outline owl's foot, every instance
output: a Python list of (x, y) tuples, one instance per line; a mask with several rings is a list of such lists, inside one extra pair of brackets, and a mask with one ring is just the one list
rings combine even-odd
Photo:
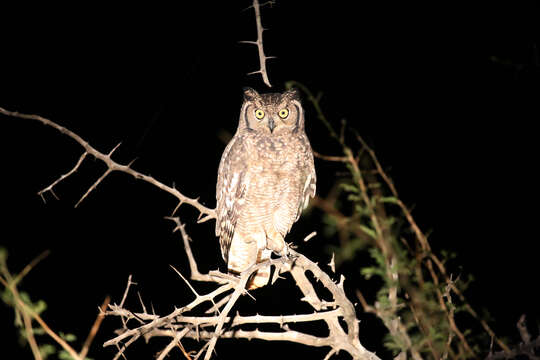
[(279, 256), (284, 256), (288, 257), (290, 253), (289, 248), (289, 244), (288, 244), (284, 242), (284, 245), (281, 252), (277, 254), (281, 255)]
[(284, 237), (278, 232), (272, 228), (266, 230), (267, 239), (266, 248), (273, 251), (276, 255), (284, 256), (288, 254), (288, 247), (284, 240)]

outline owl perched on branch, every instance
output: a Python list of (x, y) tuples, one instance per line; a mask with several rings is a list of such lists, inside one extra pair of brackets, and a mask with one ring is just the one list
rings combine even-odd
[[(227, 264), (229, 272), (238, 274), (255, 264), (270, 258), (272, 252), (281, 255), (289, 254), (284, 238), (307, 205), (310, 197), (315, 196), (316, 180), (312, 150), (304, 128), (304, 112), (295, 89), (279, 93), (260, 94), (250, 88), (245, 88), (237, 131), (223, 153), (219, 167), (216, 193), (217, 203), (216, 235), (220, 240), (222, 256)], [(247, 289), (253, 289), (267, 285), (270, 275), (270, 267), (258, 270), (248, 283)]]

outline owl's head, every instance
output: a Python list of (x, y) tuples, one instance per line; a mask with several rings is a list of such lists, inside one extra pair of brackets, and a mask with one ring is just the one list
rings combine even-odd
[(239, 129), (245, 129), (248, 131), (262, 132), (274, 135), (304, 131), (304, 116), (298, 93), (296, 89), (288, 90), (282, 93), (274, 93), (260, 94), (252, 88), (244, 88), (244, 102), (242, 107), (240, 116)]

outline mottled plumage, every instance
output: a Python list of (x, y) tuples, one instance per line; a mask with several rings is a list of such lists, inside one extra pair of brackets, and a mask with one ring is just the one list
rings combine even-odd
[[(233, 273), (240, 273), (252, 265), (269, 258), (272, 252), (282, 255), (288, 254), (288, 250), (284, 238), (307, 205), (309, 198), (315, 195), (316, 179), (312, 151), (304, 129), (304, 113), (295, 90), (290, 90), (283, 93), (259, 94), (254, 89), (246, 88), (244, 92), (244, 102), (241, 109), (237, 131), (223, 153), (218, 172), (218, 179), (216, 192), (217, 206), (216, 236), (219, 237), (223, 259), (227, 262), (229, 271)], [(259, 270), (249, 283), (248, 288), (262, 287), (268, 283), (270, 268)]]

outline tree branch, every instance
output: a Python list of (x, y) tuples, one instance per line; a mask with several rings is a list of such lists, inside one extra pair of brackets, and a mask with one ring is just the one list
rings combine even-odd
[(102, 153), (94, 148), (87, 142), (78, 135), (66, 128), (38, 115), (33, 115), (10, 111), (0, 107), (0, 113), (9, 117), (34, 120), (38, 121), (45, 125), (53, 128), (75, 140), (85, 151), (81, 156), (75, 166), (67, 173), (61, 176), (50, 185), (37, 193), (43, 198), (43, 193), (50, 191), (54, 196), (53, 187), (77, 171), (80, 165), (88, 154), (105, 163), (107, 169), (101, 177), (92, 185), (75, 205), (77, 207), (99, 184), (106, 176), (115, 171), (126, 173), (137, 179), (142, 180), (153, 185), (177, 198), (179, 202), (175, 210), (182, 204), (188, 204), (196, 208), (200, 213), (200, 218), (199, 223), (215, 218), (215, 210), (208, 208), (200, 203), (197, 198), (190, 198), (179, 192), (176, 188), (167, 186), (150, 176), (141, 173), (131, 168), (132, 162), (126, 165), (119, 164), (111, 158), (112, 154), (119, 146), (119, 144), (107, 154)]
[[(200, 294), (192, 288), (195, 298), (192, 302), (164, 316), (142, 312), (133, 312), (121, 306), (111, 305), (105, 315), (121, 317), (123, 326), (119, 335), (105, 343), (104, 346), (116, 345), (119, 349), (114, 359), (121, 356), (130, 344), (142, 336), (147, 340), (156, 337), (171, 337), (175, 343), (180, 343), (182, 338), (192, 338), (206, 341), (197, 356), (204, 354), (204, 359), (210, 359), (219, 339), (236, 338), (256, 339), (270, 341), (289, 341), (312, 346), (321, 346), (330, 347), (332, 355), (342, 350), (348, 352), (355, 359), (378, 359), (375, 355), (363, 348), (358, 337), (359, 333), (358, 322), (354, 307), (347, 298), (343, 289), (344, 277), (337, 284), (314, 263), (301, 254), (291, 250), (290, 257), (282, 257), (255, 264), (235, 278), (214, 271), (210, 274), (200, 274), (189, 245), (189, 235), (185, 232), (185, 227), (178, 218), (169, 218), (177, 224), (176, 230), (180, 230), (186, 251), (190, 260), (190, 268), (196, 271), (196, 280), (216, 283), (220, 287), (206, 294)], [(304, 294), (304, 298), (316, 311), (308, 314), (280, 315), (230, 315), (238, 299), (245, 294), (249, 294), (245, 288), (248, 280), (256, 270), (272, 265), (278, 274), (290, 271), (297, 285)], [(325, 321), (330, 331), (327, 337), (319, 337), (289, 329), (289, 323)], [(321, 301), (312, 284), (304, 274), (309, 271), (332, 294), (334, 302)], [(206, 301), (213, 303), (211, 310), (219, 311), (220, 306), (225, 307), (215, 316), (183, 314), (189, 311), (195, 311)], [(244, 330), (243, 325), (257, 325), (266, 323), (275, 323), (280, 325), (281, 331), (271, 332)], [(137, 319), (139, 326), (129, 329), (126, 324), (132, 319)], [(339, 323), (338, 318), (343, 318), (347, 325), (346, 329)], [(170, 352), (172, 340), (165, 350)], [(225, 294), (222, 300), (217, 299)]]
[(266, 67), (266, 60), (274, 57), (265, 55), (263, 45), (263, 31), (265, 30), (262, 25), (260, 10), (260, 5), (258, 0), (253, 0), (253, 6), (255, 13), (256, 24), (257, 30), (257, 41), (240, 41), (240, 43), (252, 44), (257, 46), (258, 50), (259, 62), (260, 66), (258, 70), (248, 73), (248, 75), (261, 74), (263, 81), (268, 87), (272, 87), (269, 80)]

